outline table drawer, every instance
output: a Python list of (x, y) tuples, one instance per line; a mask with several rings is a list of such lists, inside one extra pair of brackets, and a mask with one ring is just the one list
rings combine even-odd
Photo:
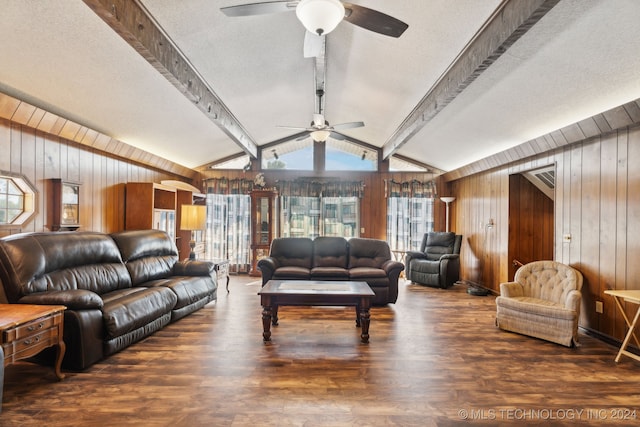
[(57, 325), (48, 329), (14, 341), (3, 345), (3, 349), (5, 353), (5, 365), (10, 362), (12, 363), (19, 360), (36, 355), (41, 351), (57, 343), (58, 341), (58, 330)]
[(60, 324), (62, 319), (62, 313), (51, 316), (48, 316), (28, 322), (24, 324), (11, 329), (5, 330), (3, 340), (4, 342), (8, 342), (25, 338), (56, 325)]

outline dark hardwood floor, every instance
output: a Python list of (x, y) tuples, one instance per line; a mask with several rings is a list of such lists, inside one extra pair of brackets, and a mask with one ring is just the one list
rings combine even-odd
[(532, 424), (637, 425), (640, 414), (640, 363), (628, 358), (613, 362), (617, 349), (583, 333), (580, 348), (569, 348), (498, 330), (494, 325), (495, 297), (470, 297), (461, 284), (445, 291), (402, 283), (398, 304), (371, 309), (370, 344), (362, 344), (353, 317), (353, 308), (310, 307), (281, 307), (279, 326), (272, 328), (272, 343), (263, 344), (257, 278), (232, 275), (229, 295), (221, 288), (216, 302), (80, 373), (70, 372), (58, 383), (51, 368), (23, 362), (5, 368), (4, 403), (0, 421), (1, 426), (419, 426), (444, 426), (462, 424), (499, 425), (526, 421)]

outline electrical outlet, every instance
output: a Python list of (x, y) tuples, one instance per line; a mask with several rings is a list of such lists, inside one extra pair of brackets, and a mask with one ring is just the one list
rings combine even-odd
[(595, 306), (596, 313), (603, 313), (603, 302), (601, 301), (596, 301), (595, 304), (596, 308)]
[(563, 242), (571, 242), (571, 234), (567, 233), (565, 234), (563, 234), (562, 239), (563, 237)]

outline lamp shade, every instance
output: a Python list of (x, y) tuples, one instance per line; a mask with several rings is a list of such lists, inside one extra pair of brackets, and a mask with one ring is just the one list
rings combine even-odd
[(328, 130), (317, 130), (310, 133), (310, 134), (313, 140), (319, 142), (325, 142), (328, 138), (329, 137), (331, 132)]
[(206, 225), (206, 206), (198, 205), (185, 205), (187, 204), (181, 206), (181, 213), (180, 228), (183, 230), (201, 230), (205, 229)]
[(320, 35), (327, 34), (336, 28), (343, 18), (345, 14), (345, 9), (341, 2), (337, 0), (301, 0), (296, 8), (296, 14), (298, 18), (309, 32)]

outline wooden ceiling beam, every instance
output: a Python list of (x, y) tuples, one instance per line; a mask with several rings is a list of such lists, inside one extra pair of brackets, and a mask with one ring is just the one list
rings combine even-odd
[(384, 160), (388, 158), (416, 134), (481, 74), (485, 70), (491, 65), (557, 4), (560, 0), (505, 0), (422, 99), (382, 147)]
[(257, 158), (257, 145), (254, 140), (177, 46), (138, 0), (83, 0), (90, 8), (184, 95), (188, 99), (238, 145), (245, 152), (253, 158)]

